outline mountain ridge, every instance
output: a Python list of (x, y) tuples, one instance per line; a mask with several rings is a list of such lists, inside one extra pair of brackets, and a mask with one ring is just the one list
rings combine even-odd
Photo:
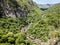
[[(25, 0), (14, 0), (12, 1), (12, 0), (9, 0), (9, 1), (7, 0), (7, 1), (1, 1), (1, 4), (2, 6), (0, 6), (0, 7), (2, 7), (4, 13), (3, 15), (9, 16), (8, 15), (13, 17), (20, 17), (21, 16), (21, 17), (26, 17), (28, 15), (28, 12), (30, 14), (31, 12), (36, 12), (34, 11), (35, 9), (33, 9), (35, 7), (38, 8), (37, 5), (32, 0), (26, 0), (26, 1)], [(3, 3), (3, 2), (5, 2)], [(6, 3), (4, 4), (4, 3)]]

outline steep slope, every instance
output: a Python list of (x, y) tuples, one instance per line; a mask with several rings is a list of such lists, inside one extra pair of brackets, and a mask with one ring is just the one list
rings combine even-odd
[[(36, 6), (32, 0), (6, 0), (8, 1), (3, 0), (1, 1), (0, 1), (2, 6), (0, 6), (1, 7), (2, 7), (4, 13), (3, 16), (5, 13), (5, 16), (9, 16), (8, 15), (12, 17), (27, 17), (28, 14), (32, 13), (36, 13), (37, 16), (37, 11), (35, 10), (39, 9), (37, 6), (37, 4)], [(38, 9), (33, 9), (36, 8)], [(0, 12), (1, 12), (1, 11), (0, 10)]]
[[(21, 28), (22, 28), (27, 25), (27, 23), (29, 23), (33, 21), (34, 22), (35, 21), (36, 22), (37, 20), (40, 19), (41, 10), (37, 6), (32, 0), (0, 0), (0, 45), (39, 45), (33, 42), (30, 39), (27, 39), (27, 34), (26, 33), (21, 32)], [(37, 20), (36, 20), (37, 17), (39, 17)], [(10, 16), (11, 16), (11, 17)], [(36, 21), (35, 20), (36, 20)], [(22, 30), (23, 30), (23, 29)]]
[[(51, 25), (55, 25), (56, 28), (58, 28), (60, 26), (60, 4), (56, 4), (53, 7), (50, 8), (46, 11), (46, 17), (49, 18), (50, 20), (49, 22), (51, 23)], [(50, 21), (51, 21), (51, 22)]]
[(42, 14), (44, 15), (41, 15), (41, 19), (33, 23), (30, 23), (32, 24), (28, 27), (27, 31), (29, 35), (33, 35), (31, 36), (39, 39), (43, 41), (47, 41), (48, 40), (49, 41), (51, 39), (55, 39), (51, 41), (53, 42), (55, 40), (60, 40), (60, 31), (59, 33), (60, 29), (60, 4), (57, 4), (51, 7)]

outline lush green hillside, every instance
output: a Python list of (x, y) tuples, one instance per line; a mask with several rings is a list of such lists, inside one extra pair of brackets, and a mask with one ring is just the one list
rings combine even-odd
[[(41, 12), (41, 11), (34, 2), (31, 1), (33, 0), (3, 0), (1, 1), (0, 2), (1, 6), (0, 4), (0, 16), (1, 14), (0, 19), (0, 45), (37, 45), (37, 44), (28, 39), (27, 40), (27, 35), (25, 33), (21, 32), (21, 28), (23, 28), (27, 23), (32, 22), (33, 18), (35, 22), (36, 18), (40, 16)], [(31, 19), (32, 17), (32, 21)], [(10, 16), (11, 16), (11, 17), (10, 18)]]
[(53, 7), (49, 8), (46, 12), (46, 17), (50, 19), (49, 21), (50, 25), (54, 25), (56, 27), (54, 28), (59, 28), (60, 26), (60, 6), (59, 8), (60, 4), (55, 4)]
[(27, 32), (34, 37), (37, 38), (41, 39), (42, 41), (46, 41), (52, 38), (56, 40), (57, 38), (59, 41), (60, 36), (59, 38), (60, 34), (60, 6), (59, 8), (60, 4), (57, 4), (51, 7), (41, 15), (41, 19), (36, 22), (32, 23), (31, 24), (28, 28), (28, 31)]
[(28, 39), (27, 38), (25, 33), (21, 32), (20, 28), (21, 30), (21, 26), (22, 28), (26, 23), (26, 22), (20, 18), (16, 18), (6, 17), (2, 17), (4, 18), (0, 18), (0, 45), (38, 45), (36, 44), (30, 40)]
[[(40, 12), (41, 12), (35, 3), (31, 0), (6, 0), (8, 1), (2, 0), (4, 1), (0, 1), (1, 2), (0, 6), (1, 4), (2, 6), (1, 5), (0, 8), (2, 8), (0, 12), (1, 13), (4, 13), (1, 15), (5, 14), (5, 16), (18, 17), (28, 17), (26, 16), (32, 13), (36, 13), (33, 15), (38, 15), (37, 12), (38, 9), (39, 13), (40, 16)], [(1, 12), (1, 11), (2, 11), (3, 12)]]
[(35, 43), (35, 39), (41, 40), (40, 44), (42, 41), (45, 42), (43, 41), (48, 42), (47, 45), (51, 45), (51, 42), (53, 43), (54, 42), (50, 41), (50, 39), (53, 39), (53, 41), (58, 40), (60, 40), (60, 4), (57, 4), (51, 7), (47, 10), (43, 12), (44, 11), (42, 11), (38, 8), (36, 3), (35, 3), (31, 0), (4, 0), (0, 1), (0, 16), (1, 14), (0, 19), (0, 45), (34, 45), (38, 45), (38, 41), (37, 40), (37, 44)]

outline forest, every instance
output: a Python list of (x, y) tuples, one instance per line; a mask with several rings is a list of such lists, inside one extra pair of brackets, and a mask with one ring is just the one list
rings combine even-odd
[(55, 4), (53, 5), (47, 9), (42, 10), (44, 9), (42, 8), (41, 10), (40, 7), (39, 8), (38, 4), (35, 4), (37, 3), (32, 0), (0, 0), (0, 45), (60, 45), (60, 3)]

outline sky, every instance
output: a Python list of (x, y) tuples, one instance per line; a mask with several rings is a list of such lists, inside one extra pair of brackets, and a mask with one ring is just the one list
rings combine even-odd
[(60, 3), (60, 0), (32, 0), (39, 4), (51, 4)]

